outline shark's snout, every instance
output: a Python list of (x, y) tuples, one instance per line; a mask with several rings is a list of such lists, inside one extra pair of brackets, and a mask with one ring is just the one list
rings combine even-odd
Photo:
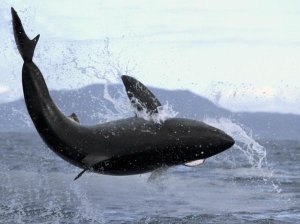
[(235, 144), (235, 140), (230, 136), (226, 134), (224, 140), (224, 144), (227, 149), (231, 147)]
[(232, 147), (235, 143), (234, 139), (230, 136), (225, 133), (220, 133), (218, 137), (219, 139), (218, 143), (219, 141), (218, 153), (219, 153), (228, 149)]
[(230, 136), (224, 132), (220, 130), (219, 130), (215, 133), (214, 138), (214, 145), (213, 143), (214, 150), (214, 154), (218, 154), (230, 148), (235, 144), (235, 140)]

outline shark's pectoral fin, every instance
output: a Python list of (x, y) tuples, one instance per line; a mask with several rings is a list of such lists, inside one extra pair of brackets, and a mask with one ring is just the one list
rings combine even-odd
[(205, 160), (204, 159), (198, 160), (197, 160), (183, 164), (186, 166), (191, 167), (198, 166), (203, 164)]
[(86, 156), (82, 161), (87, 167), (92, 167), (98, 163), (99, 163), (108, 159), (110, 158), (108, 157), (95, 154), (90, 154)]
[(147, 112), (153, 113), (156, 113), (158, 107), (162, 105), (159, 101), (149, 89), (140, 82), (134, 78), (132, 77), (123, 75), (122, 78), (126, 91), (127, 94), (132, 105), (137, 111), (141, 111), (145, 108)]
[(76, 122), (80, 123), (78, 116), (74, 113), (73, 113), (67, 117), (69, 117), (69, 118)]
[(87, 170), (88, 169), (85, 169), (77, 175), (74, 179), (73, 181), (74, 181), (81, 177)]
[(102, 162), (103, 161), (108, 159), (108, 157), (102, 156), (91, 154), (90, 154), (86, 156), (82, 161), (87, 168), (86, 168), (77, 175), (74, 179), (74, 181), (81, 177), (84, 173), (98, 163)]

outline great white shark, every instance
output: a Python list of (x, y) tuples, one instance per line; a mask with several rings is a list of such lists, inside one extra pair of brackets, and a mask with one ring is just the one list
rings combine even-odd
[[(84, 170), (74, 179), (79, 178), (86, 170), (102, 174), (117, 175), (128, 175), (139, 174), (153, 171), (162, 167), (180, 165), (198, 165), (207, 158), (215, 155), (233, 146), (235, 140), (223, 131), (196, 120), (180, 118), (170, 118), (162, 122), (144, 119), (137, 116), (90, 126), (80, 124), (78, 117), (74, 113), (69, 116), (64, 115), (55, 104), (50, 95), (41, 71), (33, 61), (34, 50), (39, 39), (39, 35), (33, 39), (29, 39), (24, 30), (20, 18), (12, 7), (12, 21), (15, 40), (18, 50), (24, 61), (22, 72), (22, 81), (24, 97), (28, 112), (37, 131), (47, 146), (63, 159)], [(161, 104), (151, 91), (140, 82), (132, 77), (128, 76), (122, 76), (122, 80), (125, 86), (126, 92), (132, 104), (138, 111), (146, 109), (147, 113), (156, 114)]]

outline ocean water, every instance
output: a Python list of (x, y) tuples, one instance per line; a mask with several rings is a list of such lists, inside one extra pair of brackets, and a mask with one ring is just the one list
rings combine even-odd
[[(243, 138), (241, 132), (234, 134), (238, 144), (228, 151), (206, 160), (204, 165), (192, 168), (181, 166), (173, 167), (149, 178), (150, 174), (120, 177), (86, 173), (76, 181), (72, 180), (81, 170), (72, 166), (58, 157), (47, 148), (36, 133), (0, 133), (0, 223), (300, 223), (300, 142), (292, 141), (264, 141), (256, 142), (248, 136)], [(225, 125), (231, 134), (236, 130), (223, 120), (219, 125)]]

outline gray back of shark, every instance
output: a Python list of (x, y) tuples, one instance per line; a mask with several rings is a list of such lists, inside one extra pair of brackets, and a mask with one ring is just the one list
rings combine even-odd
[[(18, 49), (24, 61), (22, 72), (22, 80), (25, 103), (28, 111), (37, 131), (45, 143), (58, 155), (65, 160), (78, 167), (85, 169), (75, 179), (81, 176), (84, 171), (88, 170), (102, 174), (121, 175), (139, 174), (152, 171), (163, 166), (181, 165), (195, 160), (204, 159), (217, 154), (229, 148), (234, 144), (234, 140), (222, 131), (199, 121), (180, 118), (171, 118), (161, 123), (157, 123), (136, 117), (118, 120), (92, 126), (81, 125), (76, 114), (65, 116), (54, 103), (50, 95), (42, 73), (32, 60), (34, 52), (39, 36), (31, 40), (27, 37), (17, 13), (12, 9), (13, 26), (15, 39)], [(151, 92), (140, 82), (130, 76), (123, 76), (122, 79), (129, 97), (134, 107), (140, 111), (140, 104), (152, 113), (157, 113), (157, 107), (162, 105)]]

